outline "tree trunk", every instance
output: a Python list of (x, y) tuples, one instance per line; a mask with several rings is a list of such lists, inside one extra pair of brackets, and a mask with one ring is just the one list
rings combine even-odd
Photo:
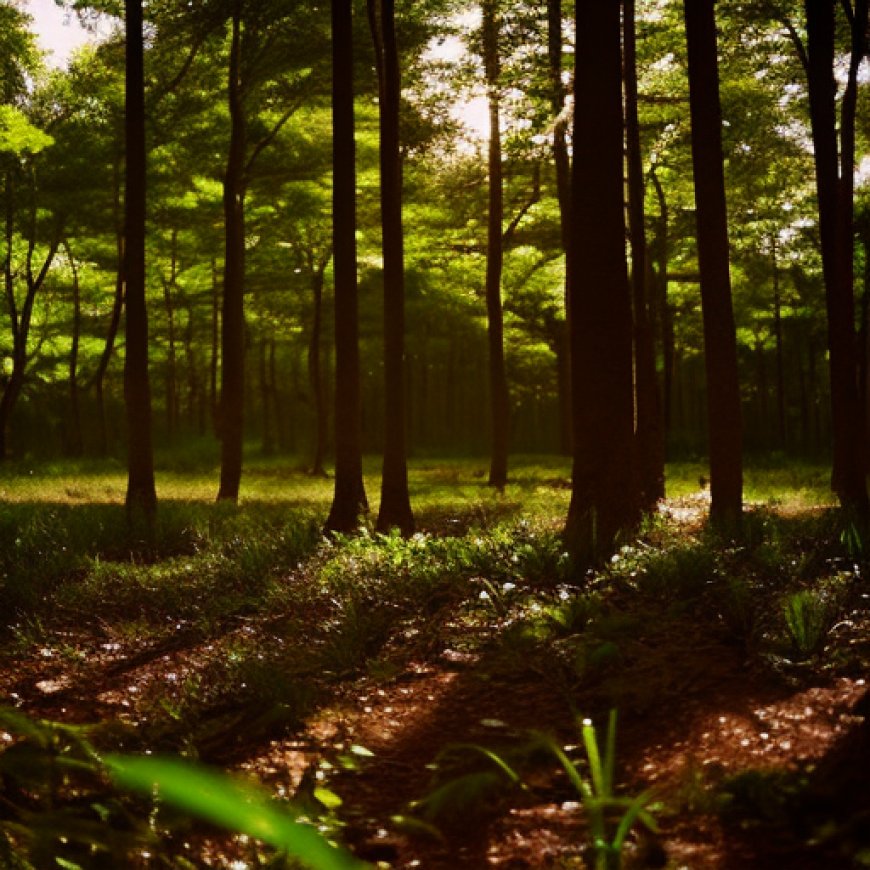
[(333, 235), (335, 290), (335, 452), (336, 456), (334, 497), (325, 530), (347, 533), (355, 531), (368, 505), (362, 475), (360, 374), (357, 275), (355, 133), (353, 87), (353, 25), (351, 0), (331, 0), (333, 85)]
[(312, 275), (312, 297), (313, 307), (312, 326), (307, 355), (309, 383), (315, 414), (315, 440), (310, 474), (317, 476), (325, 476), (324, 462), (326, 449), (327, 428), (328, 424), (321, 365), (322, 305), (325, 263), (314, 268)]
[(607, 556), (621, 531), (630, 528), (638, 517), (635, 478), (631, 299), (626, 265), (623, 178), (623, 137), (620, 4), (578, 0), (576, 7), (574, 150), (572, 188), (569, 304), (571, 333), (574, 446), (572, 491), (564, 539), (579, 569)]
[(712, 523), (724, 531), (735, 531), (739, 525), (742, 511), (742, 430), (735, 327), (731, 296), (727, 220), (721, 135), (722, 123), (719, 90), (714, 0), (684, 0), (687, 41), (698, 251), (704, 331), (707, 408)]
[(566, 321), (556, 340), (557, 377), (559, 402), (559, 431), (560, 451), (565, 455), (571, 455), (573, 437), (571, 419), (571, 404), (569, 333), (567, 318), (568, 290), (568, 261), (567, 252), (570, 247), (571, 170), (567, 139), (567, 120), (565, 116), (565, 89), (562, 79), (563, 37), (561, 0), (547, 0), (548, 35), (548, 53), (551, 88), (551, 108), (554, 119), (553, 136), (553, 150), (560, 218), (560, 229), (563, 248), (566, 252), (565, 294), (566, 298)]
[(633, 293), (636, 403), (636, 431), (640, 496), (643, 508), (650, 509), (664, 496), (664, 444), (661, 420), (661, 405), (656, 374), (654, 337), (649, 315), (649, 297), (646, 241), (644, 223), (644, 200), (645, 190), (640, 141), (636, 46), (635, 0), (624, 0), (624, 61), (630, 243), (631, 247), (631, 284)]
[(218, 384), (220, 349), (220, 307), (219, 276), (216, 261), (213, 257), (211, 265), (212, 279), (212, 291), (211, 296), (212, 304), (209, 378), (209, 401), (211, 422), (215, 434), (219, 436), (219, 409)]
[(67, 450), (70, 455), (76, 457), (81, 455), (83, 450), (78, 373), (78, 361), (82, 318), (81, 307), (81, 295), (77, 267), (68, 240), (64, 240), (64, 249), (72, 271), (73, 311), (72, 336), (69, 365), (70, 427), (67, 442)]
[(148, 330), (145, 291), (146, 151), (145, 145), (144, 60), (142, 9), (141, 0), (125, 0), (126, 22), (125, 129), (126, 155), (125, 216), (125, 253), (126, 303), (125, 336), (126, 340), (124, 376), (128, 437), (128, 483), (126, 497), (128, 517), (141, 513), (149, 521), (153, 518), (157, 504), (154, 476), (151, 422), (151, 398), (148, 367)]
[(488, 173), (489, 181), (487, 255), (485, 285), (489, 363), (490, 410), (491, 426), (491, 460), (488, 484), (502, 490), (507, 482), (510, 420), (509, 415), (509, 397), (506, 373), (501, 285), (503, 265), (503, 181), (500, 124), (500, 66), (498, 40), (500, 24), (497, 6), (498, 0), (484, 0), (482, 7), (482, 28), (484, 63), (489, 113)]
[(164, 300), (164, 305), (167, 317), (167, 356), (165, 389), (166, 395), (166, 414), (167, 434), (170, 441), (174, 439), (177, 433), (178, 421), (178, 398), (175, 311), (173, 293), (176, 289), (177, 263), (177, 229), (173, 228), (171, 240), (170, 279), (163, 282)]
[(775, 234), (772, 240), (772, 257), (774, 308), (774, 330), (776, 361), (776, 392), (777, 408), (778, 442), (780, 449), (785, 450), (788, 442), (786, 406), (784, 360), (782, 325), (780, 274)]
[[(857, 66), (854, 50), (847, 89), (843, 99), (842, 134), (842, 167), (838, 166), (836, 110), (834, 3), (829, 0), (806, 0), (807, 58), (808, 86), (818, 202), (823, 269), (826, 293), (833, 446), (832, 486), (843, 507), (864, 516), (868, 514), (868, 499), (863, 458), (861, 406), (858, 394), (852, 265), (852, 194), (854, 169), (854, 106)], [(866, 27), (866, 2), (858, 2), (860, 14)]]
[(414, 532), (414, 521), (409, 499), (407, 475), (407, 430), (405, 391), (406, 364), (404, 346), (405, 315), (404, 260), (402, 216), (402, 172), (399, 133), (399, 119), (401, 88), (398, 52), (396, 41), (394, 0), (368, 0), (369, 20), (374, 44), (379, 87), (381, 196), (384, 296), (384, 446), (381, 497), (376, 528), (383, 533), (397, 527), (406, 537)]
[(234, 7), (232, 22), (232, 37), (227, 92), (231, 125), (229, 151), (223, 186), (223, 198), (225, 229), (225, 255), (221, 347), (222, 352), (219, 433), (221, 444), (220, 488), (216, 499), (237, 502), (241, 478), (244, 429), (244, 395), (245, 343), (244, 292), (245, 271), (244, 206), (245, 193), (244, 168), (246, 148), (246, 124), (240, 78), (241, 48), (241, 11), (238, 1)]
[(668, 232), (669, 212), (663, 188), (653, 165), (650, 175), (659, 205), (655, 241), (656, 261), (654, 294), (656, 295), (656, 307), (658, 311), (661, 334), (662, 360), (663, 375), (662, 386), (663, 401), (662, 405), (663, 447), (666, 458), (668, 440), (672, 430), (673, 422), (674, 367), (675, 351), (675, 339), (672, 310), (669, 301), (669, 281), (668, 274), (669, 250)]

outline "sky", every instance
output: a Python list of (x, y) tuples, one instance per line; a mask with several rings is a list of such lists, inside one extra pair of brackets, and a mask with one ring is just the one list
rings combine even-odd
[(48, 63), (54, 66), (66, 66), (72, 52), (78, 47), (93, 37), (79, 24), (75, 14), (65, 10), (56, 4), (54, 0), (25, 0), (23, 5), (34, 20), (33, 26), (40, 48), (51, 53), (47, 57)]

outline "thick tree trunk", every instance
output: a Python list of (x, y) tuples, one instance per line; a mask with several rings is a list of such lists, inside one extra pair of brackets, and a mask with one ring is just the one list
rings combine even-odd
[(413, 533), (414, 521), (409, 498), (407, 472), (407, 428), (405, 392), (406, 363), (404, 345), (405, 313), (404, 259), (402, 215), (402, 171), (399, 132), (399, 120), (401, 89), (399, 60), (395, 29), (395, 0), (368, 0), (369, 18), (376, 53), (380, 103), (380, 151), (382, 238), (384, 273), (384, 447), (381, 494), (377, 525), (378, 531), (385, 532), (397, 527), (406, 536)]
[(576, 5), (574, 150), (571, 211), (570, 299), (574, 444), (572, 492), (564, 539), (579, 568), (608, 556), (619, 534), (632, 526), (638, 517), (635, 477), (631, 301), (625, 253), (621, 30), (619, 3), (579, 0)]
[[(835, 43), (834, 3), (829, 0), (806, 0), (808, 90), (816, 176), (823, 269), (826, 293), (833, 446), (832, 486), (843, 507), (867, 516), (868, 500), (863, 458), (861, 405), (858, 393), (852, 267), (852, 192), (854, 168), (854, 75), (858, 72), (854, 58), (843, 106), (842, 178), (839, 165), (836, 120), (836, 85), (834, 77)], [(859, 3), (863, 20), (866, 26), (866, 3)]]
[(332, 0), (333, 122), (333, 235), (335, 290), (335, 451), (336, 457), (334, 498), (325, 526), (326, 530), (348, 533), (356, 530), (367, 505), (362, 473), (360, 376), (357, 274), (355, 134), (353, 89), (353, 25), (351, 0)]
[(736, 334), (731, 297), (727, 220), (721, 135), (722, 123), (719, 90), (714, 0), (685, 0), (685, 18), (687, 38), (698, 251), (704, 331), (711, 502), (711, 522), (724, 531), (733, 531), (739, 526), (742, 510), (742, 424), (737, 362)]
[(485, 290), (489, 360), (489, 377), (491, 436), (491, 457), (489, 484), (501, 490), (507, 482), (510, 422), (509, 413), (509, 397), (506, 373), (501, 285), (503, 266), (503, 179), (500, 122), (500, 66), (498, 41), (500, 24), (496, 0), (484, 0), (482, 7), (482, 29), (484, 62), (489, 116), (488, 174), (488, 222)]
[(125, 0), (126, 20), (125, 132), (126, 154), (125, 216), (126, 338), (124, 379), (128, 434), (128, 480), (126, 504), (129, 517), (141, 512), (150, 522), (156, 510), (157, 502), (154, 477), (151, 420), (151, 397), (148, 366), (148, 330), (145, 291), (146, 160), (144, 108), (144, 58), (142, 8), (141, 0)]
[(217, 500), (237, 502), (241, 478), (244, 431), (244, 389), (245, 349), (244, 288), (245, 274), (244, 217), (245, 182), (244, 169), (246, 146), (246, 124), (240, 78), (241, 48), (240, 4), (235, 4), (232, 21), (232, 38), (227, 91), (231, 126), (229, 150), (223, 185), (223, 198), (225, 229), (225, 257), (221, 333), (221, 389), (219, 419), (219, 432), (221, 443), (220, 485)]
[(638, 94), (636, 44), (635, 0), (624, 0), (624, 60), (630, 244), (631, 248), (631, 283), (633, 291), (636, 407), (636, 430), (640, 499), (644, 508), (651, 509), (664, 495), (664, 442), (661, 418), (661, 405), (656, 374), (654, 337), (649, 314), (649, 296), (646, 240), (644, 222), (644, 201), (645, 189), (640, 142), (640, 129), (638, 117)]

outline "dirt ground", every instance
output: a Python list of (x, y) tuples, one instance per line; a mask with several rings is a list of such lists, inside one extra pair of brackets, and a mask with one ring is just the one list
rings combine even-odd
[[(612, 699), (619, 703), (617, 777), (631, 795), (651, 786), (663, 807), (658, 816), (660, 834), (635, 838), (626, 853), (629, 867), (715, 868), (828, 868), (850, 865), (838, 852), (839, 839), (809, 848), (812, 818), (804, 829), (790, 818), (757, 820), (730, 817), (712, 804), (712, 789), (730, 777), (748, 769), (815, 772), (839, 764), (867, 765), (867, 740), (856, 749), (856, 733), (866, 732), (860, 703), (867, 689), (861, 677), (808, 670), (796, 676), (778, 674), (706, 629), (688, 611), (680, 618), (651, 625), (634, 640), (614, 698), (612, 687), (577, 688), (569, 702), (540, 664), (508, 671), (488, 661), (486, 650), (467, 651), (448, 631), (445, 644), (388, 679), (368, 677), (347, 685), (300, 728), (252, 746), (245, 743), (243, 722), (226, 762), (259, 778), (278, 795), (292, 796), (306, 776), (358, 745), (368, 751), (354, 770), (331, 769), (325, 782), (342, 799), (343, 840), (362, 858), (397, 868), (564, 868), (585, 866), (587, 830), (577, 795), (552, 763), (533, 774), (530, 789), (494, 799), (484, 812), (464, 814), (443, 826), (443, 837), (412, 831), (394, 817), (409, 815), (408, 804), (425, 793), (432, 777), (431, 763), (440, 749), (454, 742), (504, 747), (532, 730), (549, 733), (565, 744), (578, 743), (577, 715), (593, 715), (599, 721)], [(74, 721), (129, 717), (152, 689), (183, 681), (214, 653), (213, 645), (186, 640), (182, 632), (162, 645), (146, 650), (75, 639), (81, 653), (72, 660), (47, 647), (0, 673), (0, 693), (31, 714)], [(205, 836), (197, 846), (196, 865), (230, 867), (244, 851), (237, 840)], [(690, 504), (674, 507), (678, 522), (691, 523), (698, 519)], [(842, 811), (832, 797), (832, 813)]]

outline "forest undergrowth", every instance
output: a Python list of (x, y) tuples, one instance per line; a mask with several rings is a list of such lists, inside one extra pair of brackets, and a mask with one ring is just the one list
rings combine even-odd
[(518, 461), (504, 495), (486, 488), (482, 462), (418, 460), (411, 468), (411, 491), (421, 532), (409, 539), (372, 533), (326, 539), (320, 534), (331, 485), (271, 459), (252, 463), (239, 508), (206, 502), (209, 481), (201, 468), (157, 478), (162, 501), (155, 529), (129, 528), (122, 508), (123, 478), (74, 466), (4, 471), (0, 484), (0, 582), (4, 609), (0, 650), (0, 865), (14, 867), (296, 867), (252, 828), (227, 832), (177, 809), (161, 792), (132, 797), (108, 778), (106, 756), (177, 756), (233, 772), (261, 786), (287, 818), (303, 818), (364, 861), (388, 867), (826, 867), (870, 864), (869, 804), (859, 771), (870, 755), (862, 708), (870, 649), (865, 572), (870, 561), (861, 536), (831, 508), (823, 468), (785, 464), (748, 470), (749, 503), (740, 537), (727, 541), (705, 529), (707, 494), (698, 487), (703, 468), (687, 464), (669, 468), (669, 497), (599, 570), (579, 572), (564, 553), (559, 534), (570, 490), (562, 459)]

